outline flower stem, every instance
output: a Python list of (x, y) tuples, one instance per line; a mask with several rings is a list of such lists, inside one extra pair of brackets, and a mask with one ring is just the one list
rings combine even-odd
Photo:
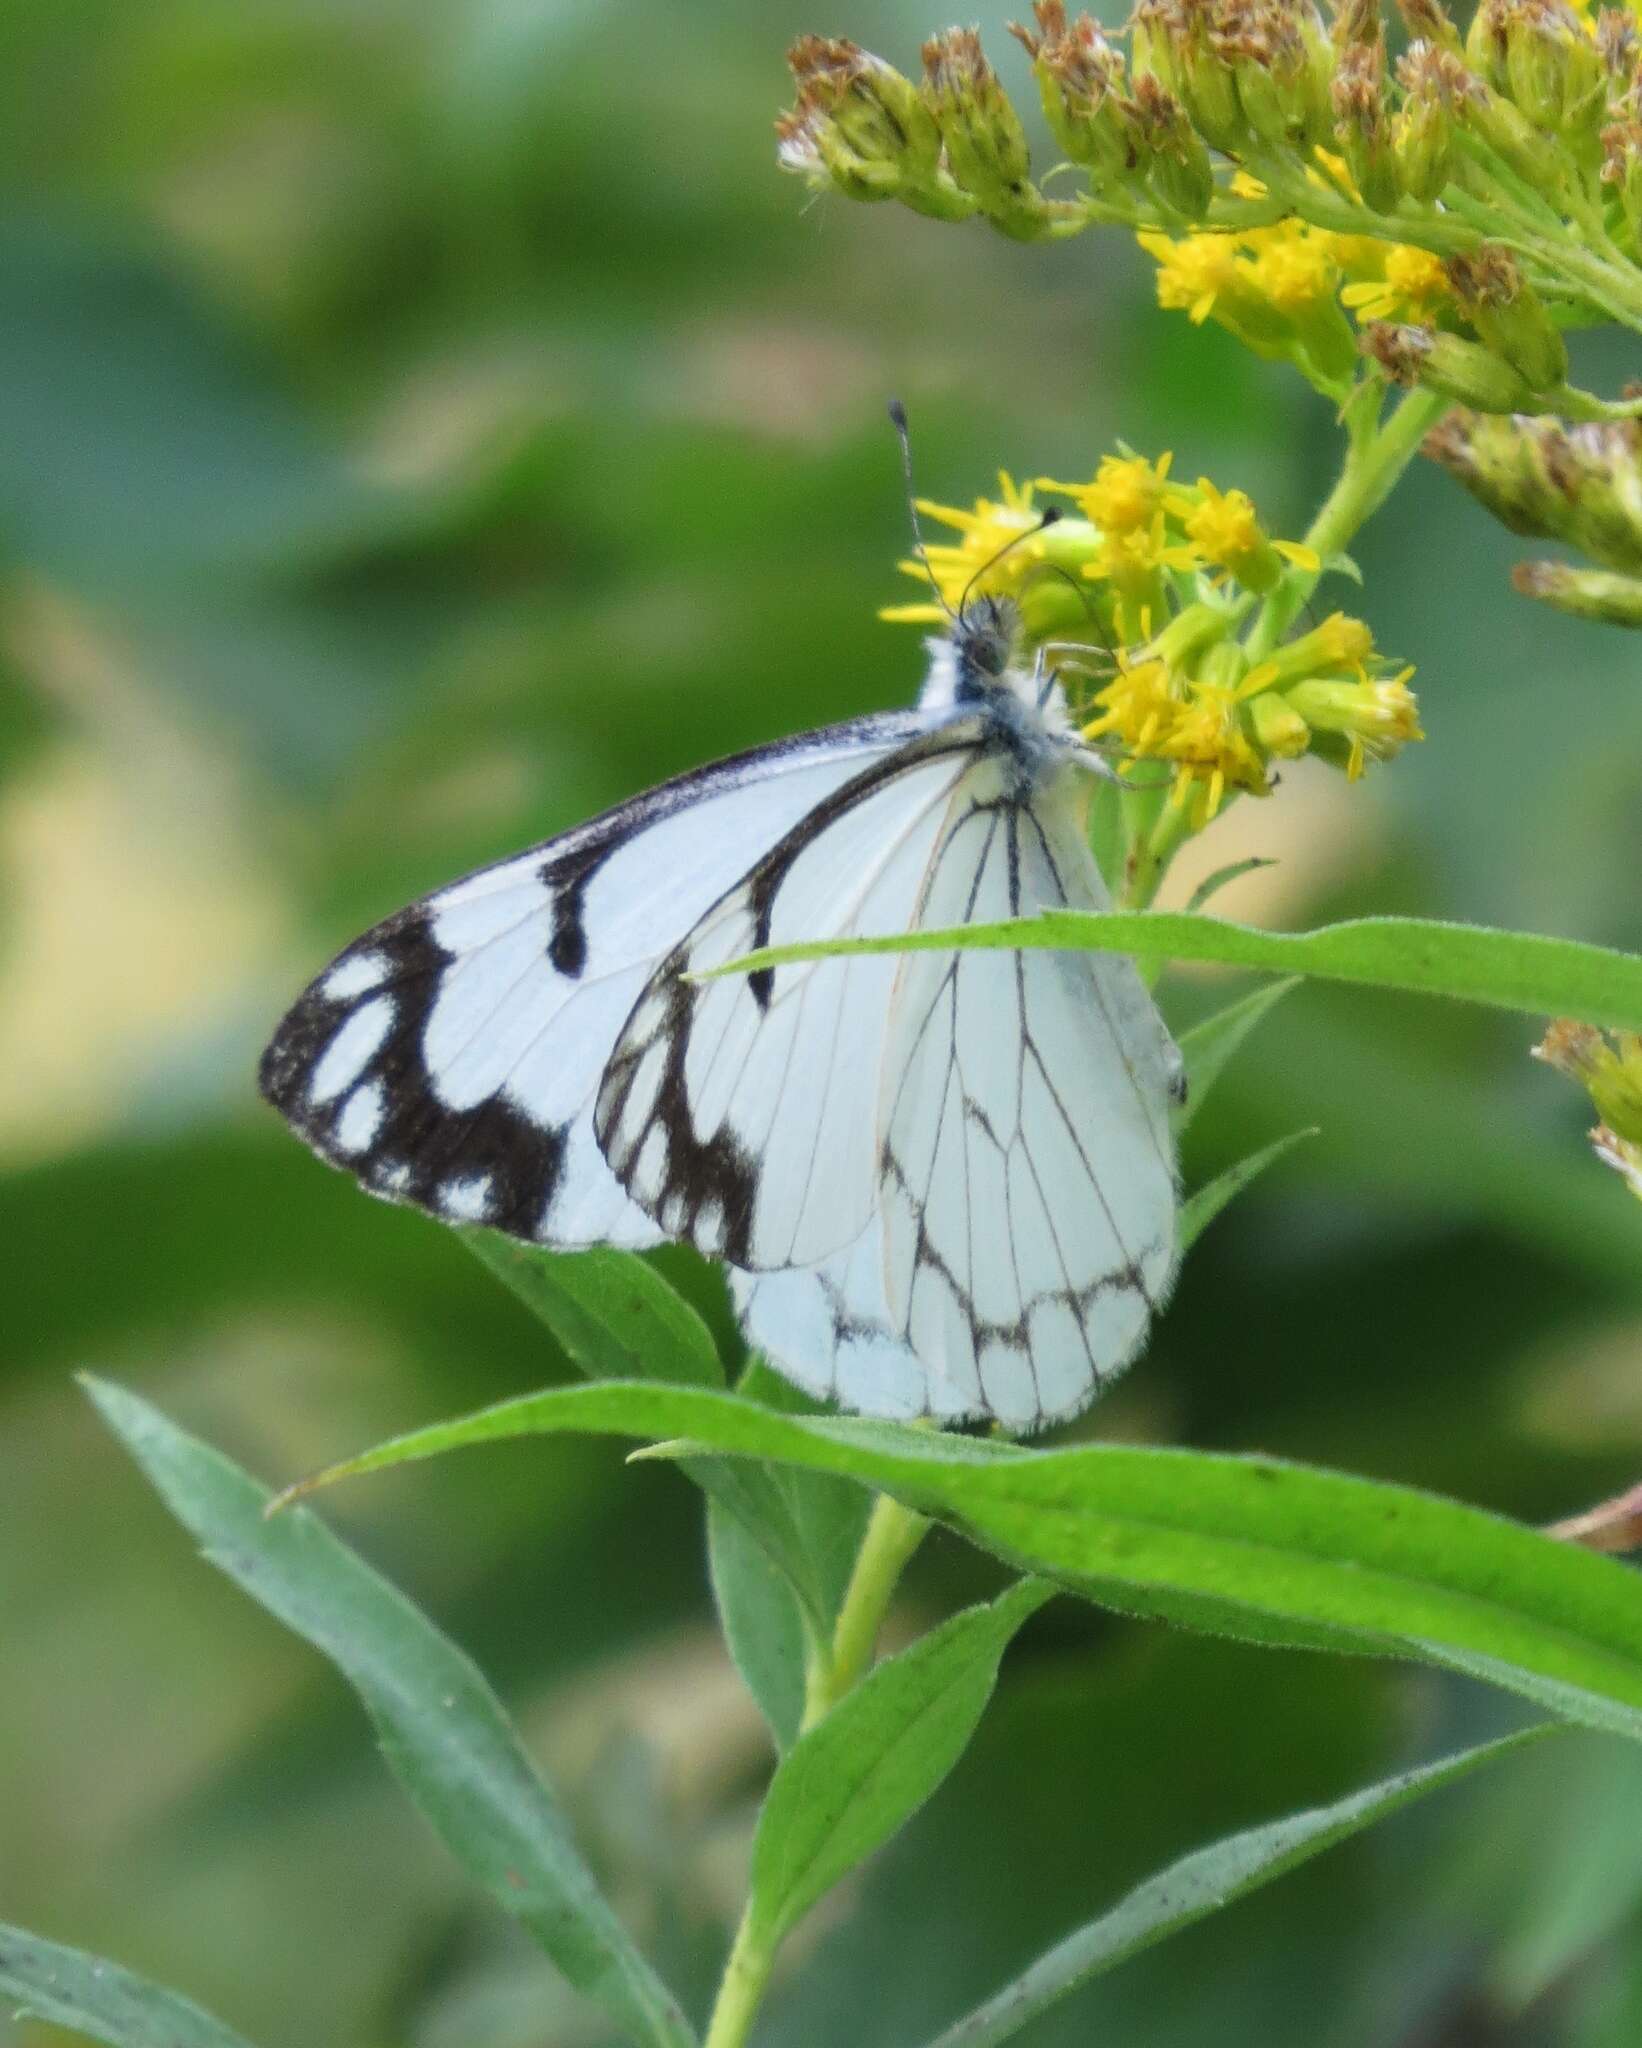
[(813, 1662), (807, 1677), (803, 1731), (811, 1727), (862, 1678), (871, 1662), (881, 1623), (901, 1574), (928, 1529), (928, 1519), (885, 1495), (876, 1498), (826, 1654)]
[[(802, 1735), (862, 1678), (870, 1665), (883, 1617), (901, 1574), (930, 1525), (927, 1518), (882, 1494), (875, 1499), (829, 1644), (815, 1646), (809, 1656)], [(775, 1958), (775, 1945), (758, 1926), (754, 1899), (750, 1897), (741, 1919), (721, 1979), (703, 2048), (744, 2048), (767, 1988)]]
[(722, 1977), (703, 2048), (743, 2048), (765, 1992), (774, 1958), (773, 1951), (765, 1946), (754, 1933), (752, 1904), (750, 1900), (739, 1926)]
[[(1380, 386), (1366, 379), (1347, 404), (1348, 449), (1340, 475), (1305, 536), (1306, 544), (1324, 561), (1344, 548), (1387, 497), (1429, 431), (1452, 401), (1441, 395), (1417, 388), (1407, 392), (1383, 424), (1379, 423)], [(1267, 599), (1245, 646), (1251, 664), (1267, 659), (1313, 592), (1321, 570), (1292, 572)]]

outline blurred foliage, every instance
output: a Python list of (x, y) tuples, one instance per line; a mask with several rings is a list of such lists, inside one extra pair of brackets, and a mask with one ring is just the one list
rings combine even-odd
[[(337, 943), (408, 896), (709, 755), (911, 694), (918, 649), (872, 615), (894, 588), (905, 515), (883, 399), (906, 397), (923, 488), (962, 502), (996, 469), (1084, 474), (1115, 436), (1255, 491), (1277, 531), (1297, 531), (1333, 469), (1328, 407), (1151, 304), (1149, 265), (1109, 236), (1042, 253), (872, 210), (810, 207), (769, 162), (785, 40), (812, 21), (789, 1), (602, 10), (541, 0), (157, 0), (148, 8), (8, 3), (0, 16), (0, 1227), (8, 1249), (0, 1440), (0, 1914), (178, 1984), (258, 2042), (527, 2048), (592, 2040), (399, 1803), (336, 1679), (199, 1566), (84, 1411), (68, 1375), (89, 1365), (135, 1383), (268, 1477), (562, 1372), (532, 1321), (446, 1232), (366, 1201), (301, 1153), (254, 1104), (253, 1057), (288, 996)], [(1630, 1198), (1585, 1157), (1573, 1093), (1530, 1063), (1513, 1019), (1312, 986), (1291, 995), (1235, 1063), (1193, 1135), (1195, 1181), (1302, 1123), (1322, 1127), (1204, 1238), (1150, 1356), (1086, 1423), (1095, 1434), (1291, 1452), (1547, 1520), (1633, 1480), (1642, 1446), (1642, 1271)], [(1171, 1854), (1496, 1726), (1497, 1704), (1457, 1681), (1180, 1639), (1059, 1604), (1025, 1630), (975, 1748), (931, 1807), (813, 1932), (828, 1956), (770, 2007), (767, 2041), (915, 2038)], [(430, 1466), (338, 1497), (348, 1533), (481, 1659), (566, 1788), (591, 1856), (671, 1980), (700, 1992), (732, 1913), (767, 1742), (712, 1634), (699, 1500), (679, 1474), (558, 1442)], [(1274, 925), (1374, 910), (1470, 917), (1637, 947), (1642, 709), (1629, 642), (1504, 595), (1513, 544), (1437, 472), (1417, 470), (1356, 546), (1376, 637), (1417, 659), (1429, 741), (1361, 790), (1302, 773), (1207, 836), (1201, 870), (1268, 853), (1215, 907)], [(1630, 2048), (1642, 1999), (1635, 1758), (1584, 1735), (1411, 1815), (1106, 1981), (1037, 2037), (1145, 2039), (1150, 2048), (1316, 2041), (1375, 2048)], [(916, 1562), (906, 1598), (926, 1614), (994, 1586), (983, 1561), (937, 1539)], [(826, 23), (909, 60), (918, 11), (859, 7)], [(665, 1266), (724, 1330), (717, 1280), (678, 1256)], [(1221, 987), (1179, 974), (1163, 990), (1176, 1021), (1200, 1012)]]

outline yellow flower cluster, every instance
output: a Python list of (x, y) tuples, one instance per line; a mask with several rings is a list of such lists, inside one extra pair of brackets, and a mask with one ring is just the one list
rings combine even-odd
[(1242, 232), (1204, 230), (1178, 238), (1144, 231), (1136, 239), (1157, 264), (1157, 299), (1163, 309), (1185, 311), (1195, 325), (1212, 318), (1261, 356), (1292, 360), (1318, 387), (1336, 394), (1348, 385), (1356, 367), (1357, 345), (1341, 307), (1347, 308), (1359, 322), (1400, 321), (1426, 326), (1453, 312), (1453, 297), (1441, 262), (1426, 250), (1323, 230), (1295, 218)]
[[(961, 509), (919, 500), (919, 511), (953, 529), (959, 537), (898, 565), (903, 572), (935, 585), (940, 600), (886, 608), (880, 616), (897, 621), (939, 623), (979, 592), (1009, 595), (1020, 607), (1027, 639), (1087, 646), (1089, 670), (1108, 679), (1086, 694), (1079, 713), (1085, 735), (1121, 750), (1121, 773), (1149, 760), (1173, 770), (1172, 803), (1193, 805), (1193, 825), (1207, 824), (1233, 790), (1265, 795), (1272, 760), (1316, 752), (1356, 779), (1369, 759), (1386, 759), (1421, 734), (1408, 669), (1392, 672), (1363, 623), (1338, 613), (1256, 661), (1238, 638), (1255, 605), (1293, 575), (1314, 578), (1323, 566), (1310, 547), (1267, 535), (1249, 495), (1202, 478), (1189, 487), (1172, 479), (1169, 455), (1154, 461), (1123, 449), (1105, 458), (1087, 483), (1000, 478), (1000, 495)], [(1038, 507), (1038, 491), (1071, 501), (1076, 512), (1057, 517)]]

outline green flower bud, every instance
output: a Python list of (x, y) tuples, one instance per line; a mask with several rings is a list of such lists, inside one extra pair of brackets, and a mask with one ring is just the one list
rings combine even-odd
[(1535, 392), (1553, 392), (1567, 380), (1568, 357), (1565, 339), (1507, 251), (1487, 243), (1471, 254), (1451, 257), (1444, 268), (1462, 315), (1485, 343), (1517, 371)]
[(1462, 411), (1449, 415), (1427, 438), (1423, 452), (1450, 472), (1510, 530), (1524, 535), (1564, 541), (1610, 569), (1642, 573), (1642, 422), (1584, 423), (1567, 427), (1554, 418), (1486, 419)]
[(1404, 92), (1404, 103), (1392, 122), (1392, 150), (1400, 186), (1413, 199), (1424, 202), (1434, 201), (1448, 184), (1453, 165), (1454, 109), (1472, 84), (1462, 61), (1454, 54), (1422, 39), (1414, 43), (1399, 62), (1396, 73)]
[(851, 197), (864, 200), (899, 198), (922, 211), (960, 219), (975, 211), (974, 202), (955, 187), (940, 167), (941, 141), (934, 119), (913, 84), (887, 64), (849, 41), (809, 35), (793, 44), (788, 60), (798, 87), (797, 104), (777, 121), (780, 165), (819, 184), (831, 183)]
[(1632, 628), (1642, 628), (1642, 580), (1605, 570), (1577, 568), (1563, 563), (1534, 561), (1519, 564), (1512, 570), (1512, 583), (1520, 594), (1541, 601), (1564, 613), (1587, 620)]
[(1610, 1132), (1631, 1144), (1642, 1142), (1642, 1036), (1624, 1031), (1610, 1035), (1573, 1019), (1558, 1019), (1550, 1025), (1541, 1044), (1533, 1049), (1535, 1056), (1581, 1084)]
[[(1215, 29), (1215, 48), (1234, 78), (1244, 121), (1251, 132), (1271, 149), (1304, 155), (1313, 148), (1333, 141), (1332, 105), (1329, 94), (1334, 54), (1314, 9), (1284, 0), (1246, 0), (1246, 4), (1224, 9)], [(1319, 50), (1325, 67), (1320, 74), (1313, 59)]]
[(952, 176), (1000, 229), (1020, 239), (1033, 239), (1049, 231), (1053, 213), (1031, 182), (1028, 144), (1020, 119), (984, 53), (976, 30), (953, 28), (924, 44), (925, 98), (937, 124)]
[(1069, 24), (1062, 0), (1035, 0), (1034, 11), (1040, 33), (1035, 34), (1016, 23), (1009, 28), (1032, 58), (1048, 126), (1067, 158), (1092, 170), (1097, 187), (1120, 184), (1133, 167), (1135, 150), (1131, 115), (1123, 98), (1124, 60), (1086, 13)]
[(1513, 368), (1490, 350), (1441, 330), (1376, 321), (1362, 329), (1360, 347), (1402, 385), (1421, 385), (1484, 413), (1533, 412), (1543, 408), (1535, 392)]
[(1613, 122), (1600, 132), (1603, 155), (1601, 181), (1617, 193), (1633, 251), (1642, 246), (1642, 122), (1633, 116), (1626, 116)]
[(1387, 213), (1395, 207), (1400, 196), (1384, 89), (1384, 48), (1382, 43), (1354, 43), (1341, 52), (1332, 90), (1338, 144), (1365, 204), (1376, 212)]
[(1183, 105), (1150, 75), (1143, 75), (1135, 81), (1135, 105), (1140, 153), (1152, 185), (1164, 203), (1189, 220), (1199, 220), (1206, 214), (1215, 189), (1211, 162), (1203, 142), (1187, 119)]
[(1467, 30), (1464, 45), (1465, 56), (1472, 69), (1483, 82), (1498, 92), (1508, 91), (1508, 83), (1504, 15), (1510, 0), (1480, 0)]
[(1512, 102), (1479, 78), (1460, 109), (1465, 125), (1497, 152), (1513, 170), (1542, 193), (1560, 194), (1567, 180), (1569, 167), (1559, 147), (1539, 132)]
[(1506, 88), (1519, 109), (1534, 125), (1549, 132), (1592, 133), (1603, 109), (1608, 81), (1603, 57), (1576, 15), (1559, 0), (1504, 0), (1495, 15), (1504, 43)]
[(1463, 45), (1454, 21), (1437, 0), (1398, 0), (1399, 10), (1407, 28), (1411, 45), (1424, 42), (1443, 53), (1458, 58), (1462, 56)]

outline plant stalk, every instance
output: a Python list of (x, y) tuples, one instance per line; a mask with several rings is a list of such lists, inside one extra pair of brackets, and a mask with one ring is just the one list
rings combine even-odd
[(928, 1519), (882, 1494), (875, 1501), (825, 1657), (814, 1660), (807, 1676), (805, 1709), (801, 1732), (813, 1726), (864, 1674), (871, 1663), (880, 1627), (901, 1574), (929, 1527)]

